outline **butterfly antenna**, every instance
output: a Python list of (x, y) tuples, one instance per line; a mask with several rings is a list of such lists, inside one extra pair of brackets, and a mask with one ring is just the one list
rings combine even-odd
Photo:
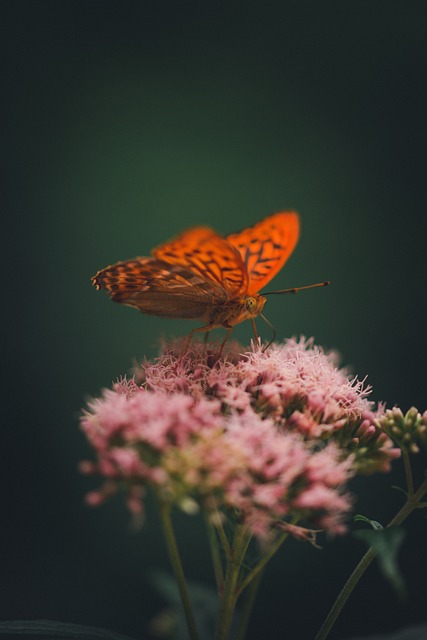
[(260, 316), (268, 326), (272, 329), (273, 333), (273, 335), (271, 339), (265, 347), (263, 347), (262, 352), (264, 353), (270, 346), (274, 341), (277, 333), (275, 328), (269, 320), (261, 313), (260, 312)]
[(317, 283), (300, 287), (286, 289), (273, 291), (269, 292), (263, 292), (262, 295), (286, 294), (289, 293), (296, 294), (300, 291), (313, 288), (322, 287), (330, 285), (330, 281), (326, 281)]

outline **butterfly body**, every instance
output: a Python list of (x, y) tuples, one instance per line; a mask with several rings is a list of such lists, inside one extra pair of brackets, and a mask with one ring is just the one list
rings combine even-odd
[(208, 330), (215, 327), (225, 327), (229, 329), (247, 319), (253, 319), (261, 313), (267, 299), (257, 292), (274, 277), (294, 249), (299, 235), (299, 218), (295, 212), (281, 212), (268, 217), (248, 229), (223, 237), (208, 227), (196, 227), (183, 233), (175, 239), (154, 249), (151, 257), (142, 257), (120, 262), (99, 271), (91, 280), (97, 289), (105, 288), (112, 300), (138, 309), (145, 314), (173, 318), (198, 319), (205, 323), (201, 330)]
[(214, 307), (207, 318), (203, 318), (212, 328), (221, 327), (230, 328), (248, 319), (255, 318), (261, 313), (266, 301), (266, 297), (256, 294), (253, 296), (247, 296), (237, 301), (231, 300), (220, 305)]

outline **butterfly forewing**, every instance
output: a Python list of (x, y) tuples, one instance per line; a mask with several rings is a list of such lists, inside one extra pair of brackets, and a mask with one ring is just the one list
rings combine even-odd
[(223, 288), (211, 281), (206, 280), (196, 273), (177, 265), (171, 265), (163, 261), (145, 257), (117, 263), (98, 272), (92, 279), (97, 288), (104, 288), (114, 301), (134, 307), (147, 314), (173, 318), (194, 319), (208, 317), (213, 303), (220, 304), (226, 300), (227, 294)]
[(232, 298), (236, 298), (245, 293), (247, 289), (248, 279), (247, 269), (238, 250), (223, 237), (207, 227), (196, 227), (183, 233), (175, 239), (154, 249), (153, 256), (159, 260), (188, 269), (205, 280), (223, 288)]
[(299, 215), (294, 212), (281, 212), (268, 217), (253, 226), (236, 233), (230, 234), (226, 238), (239, 252), (246, 267), (248, 276), (248, 294), (254, 294), (260, 290), (278, 273), (296, 246), (299, 235)]

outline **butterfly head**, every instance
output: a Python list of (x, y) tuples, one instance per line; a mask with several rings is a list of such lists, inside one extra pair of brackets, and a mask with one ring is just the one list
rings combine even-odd
[(227, 324), (234, 326), (246, 320), (255, 318), (260, 315), (262, 311), (267, 299), (262, 295), (256, 293), (252, 295), (245, 295), (234, 308), (234, 313), (230, 310), (227, 321)]
[(245, 318), (253, 318), (258, 316), (261, 312), (266, 302), (266, 298), (264, 296), (255, 294), (257, 295), (247, 296), (243, 300), (245, 313)]
[(264, 306), (267, 300), (264, 296), (246, 296), (243, 301), (244, 306), (250, 317), (254, 317), (259, 315), (263, 309)]

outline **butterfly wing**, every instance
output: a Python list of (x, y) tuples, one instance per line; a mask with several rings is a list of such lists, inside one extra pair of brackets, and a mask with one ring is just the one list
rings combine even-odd
[(273, 214), (256, 224), (240, 232), (231, 234), (226, 237), (229, 243), (238, 250), (246, 267), (248, 275), (248, 293), (253, 294), (257, 292), (267, 284), (280, 270), (296, 246), (299, 236), (299, 217), (297, 213), (292, 211)]
[(208, 319), (213, 304), (219, 304), (227, 298), (227, 293), (222, 287), (210, 280), (205, 279), (195, 272), (178, 265), (172, 265), (160, 260), (146, 257), (140, 257), (133, 260), (119, 262), (100, 271), (92, 278), (93, 283), (98, 289), (103, 288), (108, 292), (112, 300), (138, 309), (143, 313), (171, 318), (194, 319)]
[(238, 297), (247, 291), (248, 279), (247, 269), (238, 250), (224, 238), (208, 227), (196, 227), (186, 231), (173, 240), (154, 249), (152, 253), (155, 259), (187, 269), (207, 282), (224, 289), (232, 299)]

